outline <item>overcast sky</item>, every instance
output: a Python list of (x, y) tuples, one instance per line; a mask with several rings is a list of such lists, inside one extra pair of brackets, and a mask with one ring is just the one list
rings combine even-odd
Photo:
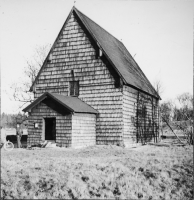
[[(194, 0), (159, 0), (155, 1), (107, 0), (76, 0), (75, 5), (78, 9), (118, 39), (122, 41), (152, 84), (156, 80), (161, 80), (164, 90), (161, 96), (163, 101), (176, 98), (180, 94), (184, 92), (189, 92), (193, 95), (193, 14)], [(74, 4), (74, 0), (1, 0), (1, 14), (0, 18), (1, 22), (1, 51), (0, 55), (1, 61), (1, 112), (11, 113), (18, 111), (18, 104), (10, 100), (11, 96), (10, 85), (15, 81), (22, 79), (22, 73), (23, 69), (26, 65), (26, 60), (31, 58), (36, 47), (47, 44), (52, 45), (68, 15)]]

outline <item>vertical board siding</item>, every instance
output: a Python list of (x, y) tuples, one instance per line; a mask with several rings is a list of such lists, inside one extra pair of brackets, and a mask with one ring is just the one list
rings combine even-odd
[(36, 88), (35, 99), (47, 91), (54, 93), (58, 93), (64, 95), (69, 95), (69, 81), (73, 80), (71, 70), (74, 70), (74, 80), (79, 82), (79, 98), (99, 112), (96, 124), (96, 140), (97, 144), (116, 144), (122, 141), (122, 88), (115, 88), (115, 81), (106, 64), (99, 58), (95, 58), (96, 51), (91, 41), (76, 19), (76, 17), (72, 14), (57, 42), (50, 55), (51, 61), (42, 71), (35, 85)]
[(96, 143), (96, 115), (92, 114), (82, 114), (74, 113), (76, 114), (72, 115), (72, 147), (76, 147), (76, 148), (89, 146), (97, 144)]
[[(28, 142), (27, 140), (28, 145), (32, 145), (33, 144), (38, 143), (41, 141), (42, 137), (43, 123), (43, 119), (49, 117), (56, 117), (56, 143), (61, 146), (66, 147), (70, 147), (71, 145), (71, 134), (72, 130), (71, 115), (69, 114), (63, 116), (50, 108), (45, 104), (43, 103), (41, 103), (32, 109), (32, 110), (31, 114), (28, 119), (29, 119), (28, 132)], [(35, 122), (39, 123), (39, 128), (37, 129), (34, 128), (34, 124)]]
[(131, 146), (136, 143), (143, 143), (150, 142), (152, 141), (157, 142), (157, 138), (159, 133), (158, 126), (158, 101), (154, 98), (127, 86), (124, 86), (123, 89), (123, 134), (124, 142), (125, 146)]

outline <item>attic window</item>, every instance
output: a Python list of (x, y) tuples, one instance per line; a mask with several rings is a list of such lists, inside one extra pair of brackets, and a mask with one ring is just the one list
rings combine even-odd
[(71, 81), (70, 80), (69, 85), (70, 96), (79, 96), (79, 81)]
[(99, 49), (99, 57), (102, 57), (103, 53), (101, 49)]
[(39, 124), (37, 122), (35, 123), (34, 124), (34, 128), (37, 128), (35, 129), (39, 128)]
[(99, 47), (96, 51), (96, 59), (100, 58), (101, 56), (102, 58), (103, 53), (101, 49)]

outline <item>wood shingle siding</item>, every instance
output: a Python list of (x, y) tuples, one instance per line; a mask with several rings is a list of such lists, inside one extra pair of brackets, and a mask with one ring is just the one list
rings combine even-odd
[[(64, 147), (70, 147), (71, 145), (71, 135), (72, 129), (71, 116), (68, 112), (66, 115), (62, 115), (53, 110), (49, 107), (43, 103), (40, 103), (40, 104), (33, 108), (29, 117), (28, 136), (28, 142), (27, 140), (28, 145), (29, 145), (41, 142), (43, 139), (42, 134), (43, 136), (42, 130), (43, 132), (43, 122), (44, 118), (55, 117), (56, 117), (56, 143)], [(34, 124), (36, 122), (39, 124), (39, 128), (37, 129), (34, 128)]]
[[(35, 101), (23, 111), (31, 110), (29, 130), (29, 143), (40, 141), (44, 126), (42, 118), (47, 117), (56, 117), (56, 142), (64, 146), (80, 147), (97, 144), (113, 144), (120, 145), (124, 143), (127, 147), (135, 143), (146, 143), (150, 141), (157, 142), (158, 132), (158, 104), (159, 96), (137, 64), (122, 43), (74, 7), (68, 17), (50, 51), (31, 88), (34, 92)], [(75, 104), (67, 100), (70, 95), (78, 96)], [(40, 125), (39, 129), (34, 129), (33, 124), (36, 120)], [(74, 105), (78, 105), (76, 110), (73, 109)], [(52, 100), (44, 99), (48, 96)]]
[[(48, 63), (40, 75), (36, 84), (36, 91), (35, 98), (36, 98), (43, 94), (45, 91), (68, 95), (69, 91), (68, 81), (72, 81), (71, 70), (74, 70), (74, 79), (79, 81), (80, 90), (79, 91), (79, 98), (95, 109), (99, 111), (100, 114), (97, 121), (96, 128), (97, 144), (101, 143), (104, 139), (108, 143), (112, 144), (119, 140), (122, 134), (122, 89), (114, 87), (115, 80), (103, 62), (99, 59), (93, 59), (96, 52), (89, 40), (86, 34), (82, 31), (82, 34), (77, 34), (77, 31), (81, 28), (73, 14), (67, 24), (68, 29), (72, 26), (71, 30), (75, 30), (75, 32), (71, 33), (71, 37), (66, 37), (69, 35), (69, 31), (65, 29), (58, 42), (53, 50), (51, 63)], [(103, 135), (108, 132), (111, 135), (109, 138), (104, 138)], [(63, 42), (69, 45), (64, 46), (60, 45)], [(116, 132), (115, 130), (115, 126), (120, 127)], [(77, 41), (82, 41), (82, 43), (78, 45)], [(108, 121), (106, 125), (103, 124), (104, 121)], [(51, 74), (53, 71), (55, 75)], [(112, 131), (112, 135), (109, 132)]]
[(94, 145), (96, 145), (96, 115), (92, 114), (85, 114), (75, 113), (72, 117), (72, 147), (84, 147)]
[[(158, 114), (158, 101), (154, 99), (154, 98), (150, 96), (140, 92), (132, 88), (125, 86), (123, 88), (123, 130), (124, 144), (127, 146), (131, 146), (135, 143), (144, 143), (153, 141), (156, 142), (156, 138), (158, 137), (158, 129), (159, 125)], [(145, 107), (145, 111), (144, 115), (139, 111), (144, 111), (140, 108), (142, 103)], [(153, 108), (155, 106), (156, 110), (155, 111), (155, 115)]]

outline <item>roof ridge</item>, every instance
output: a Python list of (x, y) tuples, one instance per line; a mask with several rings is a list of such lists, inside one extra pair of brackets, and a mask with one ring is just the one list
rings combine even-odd
[(107, 33), (111, 36), (115, 38), (116, 40), (122, 44), (122, 42), (110, 33), (98, 24), (90, 18), (84, 14), (74, 6), (74, 10), (78, 11), (80, 13), (86, 17), (95, 24), (102, 29), (103, 29), (103, 31)]
[[(88, 20), (104, 32), (108, 37), (112, 37), (113, 38), (112, 41), (122, 53), (126, 60), (131, 66), (131, 67), (128, 66), (127, 68), (133, 71), (133, 75), (134, 75), (140, 79), (139, 81), (141, 81), (141, 79), (144, 79), (144, 84), (151, 90), (154, 95), (159, 96), (154, 88), (148, 79), (139, 66), (135, 60), (129, 52), (123, 43), (114, 36), (107, 31), (102, 27), (95, 22), (80, 11), (76, 8), (74, 7), (75, 12), (76, 12), (81, 19), (81, 20), (85, 21), (86, 20), (86, 23), (88, 27), (92, 33), (96, 38), (96, 36), (97, 35), (93, 32), (90, 24), (88, 24), (87, 20)], [(99, 42), (97, 38), (95, 39)], [(107, 53), (106, 50), (105, 52)], [(101, 43), (100, 45), (102, 45)]]
[[(104, 53), (104, 54), (119, 75), (123, 80), (125, 84), (128, 84), (133, 86), (142, 91), (147, 92), (158, 98), (160, 98), (159, 96), (152, 85), (134, 59), (131, 55), (128, 50), (123, 43), (110, 33), (103, 28), (76, 8), (77, 7), (73, 6), (61, 29), (50, 50), (42, 66), (37, 75), (35, 80), (30, 88), (31, 92), (38, 78), (44, 68), (47, 64), (47, 61), (50, 54), (53, 50), (58, 41), (60, 36), (63, 32), (63, 30), (67, 23), (70, 17), (73, 13), (79, 18), (85, 27), (91, 35), (99, 47)], [(141, 84), (144, 83), (144, 85)]]

